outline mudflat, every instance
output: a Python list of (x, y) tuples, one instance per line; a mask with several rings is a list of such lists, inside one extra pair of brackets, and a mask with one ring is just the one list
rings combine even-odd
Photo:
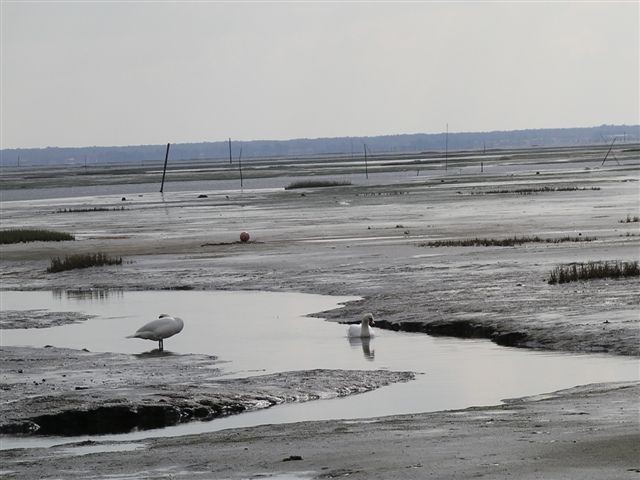
[[(374, 169), (368, 183), (305, 190), (183, 191), (118, 195), (3, 202), (3, 227), (40, 227), (73, 232), (77, 239), (72, 242), (3, 245), (0, 272), (4, 289), (253, 289), (361, 296), (361, 300), (319, 315), (332, 321), (350, 321), (371, 310), (382, 328), (481, 338), (516, 347), (640, 356), (638, 277), (594, 280), (549, 285), (550, 271), (563, 263), (599, 261), (635, 261), (639, 258), (638, 187), (640, 164), (636, 151), (616, 151), (620, 164), (601, 165), (601, 150), (506, 154), (484, 164), (484, 171), (470, 171), (471, 159), (448, 172), (424, 169), (417, 176), (405, 166), (406, 180), (376, 184)], [(638, 478), (638, 383), (584, 386), (541, 398), (529, 398), (494, 407), (357, 421), (309, 422), (233, 430), (196, 436), (151, 440), (110, 453), (94, 443), (102, 453), (73, 454), (63, 448), (3, 451), (2, 464), (6, 478), (119, 478), (255, 478), (290, 474), (289, 478), (471, 478)], [(51, 257), (99, 251), (124, 258), (123, 265), (46, 274)], [(432, 246), (431, 242), (514, 238), (542, 238), (511, 246)], [(66, 353), (50, 357), (48, 364), (64, 373)], [(21, 326), (14, 312), (3, 319), (4, 328)], [(78, 390), (78, 410), (90, 402), (89, 392)], [(29, 328), (51, 318), (27, 314)], [(238, 242), (242, 230), (252, 235), (248, 243)], [(17, 185), (29, 179), (11, 178)], [(18, 387), (7, 381), (7, 391)], [(356, 380), (344, 376), (345, 385)]]
[(307, 479), (347, 478), (370, 479), (406, 478), (411, 479), (433, 478), (450, 479), (470, 478), (571, 479), (636, 479), (640, 470), (640, 433), (638, 429), (638, 399), (640, 384), (632, 383), (587, 386), (544, 396), (514, 400), (499, 406), (413, 415), (359, 420), (311, 422), (253, 427), (192, 436), (147, 440), (133, 444), (103, 444), (88, 442), (74, 446), (66, 445), (44, 449), (0, 451), (5, 478), (21, 479), (43, 478), (230, 479), (266, 478)]
[[(607, 279), (549, 285), (550, 273), (557, 265), (593, 261), (635, 261), (640, 255), (640, 223), (627, 220), (637, 219), (640, 169), (637, 151), (631, 148), (616, 152), (621, 162), (601, 167), (601, 151), (569, 150), (515, 153), (496, 158), (481, 172), (469, 170), (470, 159), (446, 172), (422, 169), (419, 177), (406, 165), (392, 183), (378, 184), (373, 172), (367, 184), (296, 190), (275, 189), (232, 191), (205, 190), (153, 193), (3, 202), (4, 227), (35, 227), (74, 232), (75, 242), (43, 242), (3, 245), (0, 272), (4, 289), (245, 289), (362, 296), (362, 301), (349, 303), (345, 309), (321, 314), (326, 318), (341, 321), (358, 319), (362, 311), (375, 312), (380, 327), (448, 335), (486, 337), (507, 345), (558, 350), (640, 355), (639, 295), (637, 279)], [(123, 265), (46, 274), (51, 257), (99, 251), (124, 258)], [(536, 237), (542, 241), (505, 246), (428, 246), (434, 242), (508, 238)], [(249, 243), (238, 241), (242, 230), (250, 233)]]

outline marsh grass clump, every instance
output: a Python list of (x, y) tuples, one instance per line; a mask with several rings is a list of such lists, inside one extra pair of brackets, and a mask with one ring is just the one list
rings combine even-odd
[(59, 209), (54, 213), (77, 213), (92, 212), (115, 211), (122, 211), (126, 210), (124, 206), (119, 207), (109, 208), (103, 207), (81, 208), (69, 208)]
[(529, 195), (535, 193), (553, 192), (572, 191), (584, 191), (591, 190), (596, 191), (600, 190), (600, 187), (557, 187), (545, 186), (543, 187), (538, 187), (518, 189), (512, 189), (490, 190), (478, 192), (472, 192), (479, 195), (486, 194), (508, 194)]
[(58, 241), (75, 240), (74, 236), (66, 232), (61, 232), (43, 229), (10, 229), (6, 230), (0, 230), (0, 244), (9, 244), (25, 242), (44, 241)]
[(418, 245), (425, 247), (453, 247), (460, 246), (464, 247), (475, 246), (514, 246), (526, 243), (547, 243), (582, 242), (596, 241), (597, 237), (574, 237), (568, 236), (556, 238), (542, 238), (538, 236), (529, 237), (525, 236), (521, 237), (514, 236), (509, 238), (500, 239), (486, 238), (481, 238), (454, 240), (445, 240), (428, 242)]
[(628, 214), (627, 214), (626, 218), (619, 221), (619, 223), (633, 223), (640, 222), (640, 217), (636, 215), (632, 217)]
[(328, 187), (343, 186), (347, 186), (351, 185), (351, 182), (347, 180), (316, 180), (312, 179), (308, 180), (295, 181), (284, 187), (286, 190), (304, 188), (315, 188)]
[(610, 278), (616, 279), (626, 277), (640, 276), (640, 269), (638, 261), (627, 262), (621, 261), (614, 261), (610, 262), (606, 261), (598, 262), (576, 263), (566, 264), (558, 266), (550, 272), (549, 284), (559, 284), (582, 280)]
[(58, 257), (52, 258), (50, 267), (46, 269), (48, 273), (54, 273), (69, 270), (87, 268), (95, 266), (114, 265), (122, 265), (122, 257), (111, 257), (104, 253), (95, 253), (93, 254), (78, 254), (68, 255), (62, 260)]

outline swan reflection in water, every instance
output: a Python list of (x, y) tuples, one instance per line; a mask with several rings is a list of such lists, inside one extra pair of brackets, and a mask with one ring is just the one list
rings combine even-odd
[(363, 354), (366, 360), (371, 361), (375, 360), (375, 350), (371, 348), (371, 343), (372, 339), (369, 337), (348, 337), (349, 344), (354, 348), (361, 346)]

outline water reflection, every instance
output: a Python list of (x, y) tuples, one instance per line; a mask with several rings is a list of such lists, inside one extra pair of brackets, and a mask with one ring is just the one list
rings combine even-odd
[(347, 337), (351, 347), (356, 348), (360, 345), (365, 359), (372, 362), (375, 358), (375, 351), (371, 347), (371, 338), (365, 337)]
[(151, 358), (169, 357), (170, 356), (178, 355), (180, 354), (165, 350), (160, 350), (156, 348), (142, 353), (134, 354), (134, 356), (140, 359)]
[(91, 288), (89, 289), (71, 289), (67, 290), (63, 289), (56, 289), (52, 291), (53, 297), (60, 300), (64, 298), (69, 299), (85, 301), (97, 301), (104, 302), (113, 297), (118, 298), (123, 298), (123, 289), (107, 289)]

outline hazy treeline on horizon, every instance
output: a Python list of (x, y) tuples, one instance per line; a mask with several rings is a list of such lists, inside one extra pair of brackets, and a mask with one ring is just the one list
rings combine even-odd
[[(611, 143), (615, 137), (617, 144), (640, 141), (640, 125), (602, 125), (596, 127), (576, 128), (534, 129), (507, 131), (424, 134), (405, 134), (363, 137), (342, 137), (309, 139), (232, 141), (232, 153), (235, 161), (242, 147), (242, 158), (248, 161), (252, 158), (332, 155), (361, 156), (366, 143), (368, 155), (396, 153), (413, 153), (463, 150), (481, 151), (499, 149), (593, 145)], [(0, 166), (64, 165), (83, 164), (161, 162), (164, 158), (166, 145), (157, 145), (29, 148), (0, 150)], [(186, 160), (229, 159), (229, 146), (227, 141), (208, 142), (172, 144), (169, 157), (173, 161)]]

